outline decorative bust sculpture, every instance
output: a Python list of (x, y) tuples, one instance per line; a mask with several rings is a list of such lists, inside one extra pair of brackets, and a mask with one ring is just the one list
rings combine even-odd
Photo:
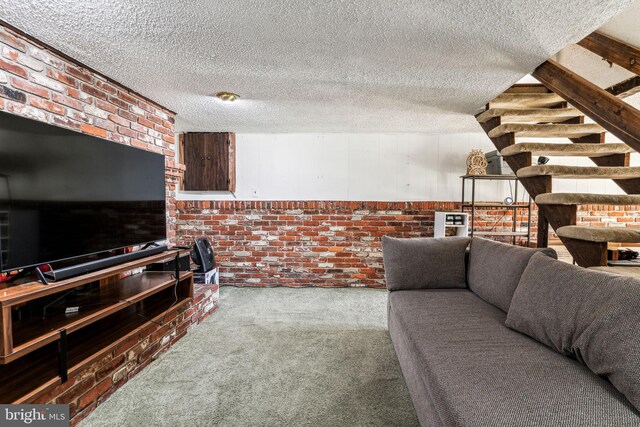
[(487, 161), (484, 154), (482, 150), (476, 149), (470, 152), (467, 158), (466, 163), (467, 168), (466, 175), (486, 175)]

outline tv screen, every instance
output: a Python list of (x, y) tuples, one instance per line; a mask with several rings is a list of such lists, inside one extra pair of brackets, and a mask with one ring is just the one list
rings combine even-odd
[(0, 271), (9, 271), (166, 239), (165, 194), (165, 169), (164, 156), (6, 113), (0, 111)]

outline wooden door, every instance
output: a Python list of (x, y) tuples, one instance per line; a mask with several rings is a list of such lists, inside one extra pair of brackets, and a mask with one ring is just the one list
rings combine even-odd
[(196, 133), (188, 133), (183, 135), (183, 150), (184, 156), (183, 161), (186, 167), (183, 183), (185, 191), (196, 191), (202, 189), (205, 185), (205, 172), (204, 174), (205, 164), (206, 148), (202, 134)]
[(235, 191), (235, 139), (233, 134), (227, 133), (185, 133), (182, 139), (183, 147), (183, 157), (186, 168), (183, 184), (183, 190), (188, 191)]
[(228, 133), (211, 133), (205, 135), (206, 154), (207, 164), (206, 179), (210, 186), (208, 189), (215, 191), (229, 191), (229, 158)]

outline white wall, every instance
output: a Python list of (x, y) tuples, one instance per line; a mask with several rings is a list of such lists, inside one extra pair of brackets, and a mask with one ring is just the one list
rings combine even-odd
[[(425, 200), (456, 201), (461, 198), (461, 175), (465, 173), (465, 162), (469, 151), (477, 148), (488, 152), (495, 149), (484, 133), (467, 133), (460, 134), (237, 134), (237, 186), (235, 197), (240, 200), (342, 200), (421, 201)], [(180, 192), (178, 198), (195, 200), (233, 199), (232, 195), (225, 193)], [(488, 200), (503, 199), (507, 194), (500, 183), (491, 182), (484, 185), (480, 194)]]
[[(487, 152), (496, 149), (484, 133), (467, 133), (463, 134), (237, 134), (237, 185), (235, 200), (357, 200), (402, 201), (459, 201), (461, 196), (461, 175), (465, 173), (465, 160), (470, 151), (477, 148)], [(553, 188), (557, 192), (619, 193), (618, 187), (611, 180), (556, 180)], [(493, 201), (503, 200), (510, 192), (508, 184), (501, 182), (484, 182), (478, 185), (478, 200)], [(178, 200), (233, 200), (235, 196), (228, 193), (178, 192)], [(552, 158), (551, 164), (595, 166), (588, 158)], [(542, 142), (568, 142), (564, 140), (540, 140)], [(638, 164), (637, 158), (633, 157), (633, 163)]]

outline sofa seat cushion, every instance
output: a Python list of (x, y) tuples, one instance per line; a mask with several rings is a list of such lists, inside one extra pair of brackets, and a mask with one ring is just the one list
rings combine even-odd
[(595, 375), (585, 366), (556, 352), (524, 335), (503, 326), (507, 314), (487, 303), (468, 290), (409, 290), (389, 293), (389, 328), (405, 376), (419, 376), (424, 386), (423, 395), (428, 395), (432, 401), (429, 406), (437, 413), (419, 419), (438, 419), (441, 426), (543, 426), (556, 425), (589, 426), (600, 425), (639, 426), (640, 415), (621, 394), (606, 380)]

